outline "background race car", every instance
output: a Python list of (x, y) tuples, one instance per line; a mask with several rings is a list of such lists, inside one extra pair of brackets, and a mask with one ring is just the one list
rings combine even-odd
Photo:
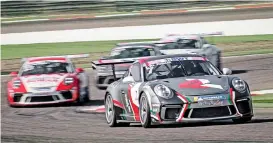
[[(117, 64), (115, 66), (115, 75), (117, 79), (121, 78), (123, 74), (127, 71), (132, 62), (140, 58), (153, 56), (162, 55), (162, 54), (158, 48), (154, 44), (142, 42), (140, 43), (128, 43), (118, 44), (117, 47), (113, 48), (108, 57), (104, 57), (97, 61), (100, 63), (109, 62), (123, 61), (127, 61), (127, 63)], [(114, 82), (114, 78), (111, 65), (104, 65), (96, 66), (93, 61), (93, 63), (92, 68), (96, 71), (95, 76), (95, 83), (97, 88), (99, 89), (103, 89), (105, 90), (108, 86), (110, 83)]]
[[(133, 63), (122, 79), (112, 83), (106, 90), (105, 99), (105, 114), (107, 123), (111, 126), (128, 125), (132, 122), (140, 122), (145, 127), (149, 127), (153, 124), (165, 124), (187, 122), (206, 121), (226, 119), (231, 119), (235, 122), (245, 122), (250, 121), (253, 115), (252, 100), (249, 88), (247, 83), (241, 79), (235, 76), (230, 76), (231, 70), (224, 68), (224, 75), (216, 68), (204, 57), (197, 55), (183, 55), (167, 55), (148, 58), (139, 60)], [(102, 64), (118, 64), (122, 62), (115, 63), (98, 63), (98, 65)]]
[(161, 52), (165, 54), (197, 54), (205, 56), (213, 65), (220, 69), (221, 69), (221, 50), (214, 45), (210, 44), (205, 40), (204, 36), (224, 35), (223, 34), (222, 32), (214, 32), (214, 33), (194, 34), (185, 35), (181, 34), (171, 34), (167, 36), (162, 38), (157, 42), (156, 41), (157, 46), (159, 46)]
[(70, 56), (65, 56), (43, 57), (37, 57), (33, 58), (23, 59), (23, 63), (21, 68), (19, 72), (12, 72), (11, 75), (13, 77), (11, 81), (8, 82), (7, 96), (8, 100), (10, 106), (22, 106), (31, 105), (50, 104), (64, 102), (75, 102), (83, 103), (89, 101), (89, 78), (82, 68), (75, 68), (69, 58), (80, 58), (82, 55), (72, 55)]

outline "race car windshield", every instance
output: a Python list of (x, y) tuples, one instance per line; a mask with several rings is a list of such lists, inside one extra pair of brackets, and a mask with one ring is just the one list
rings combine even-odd
[(198, 40), (192, 39), (180, 39), (176, 42), (171, 42), (165, 43), (165, 44), (160, 46), (161, 51), (162, 50), (175, 49), (198, 49), (202, 48), (200, 46), (200, 42)]
[[(220, 75), (219, 71), (213, 66), (210, 62), (202, 60), (179, 60), (172, 58), (167, 58), (169, 59), (164, 59), (153, 61), (148, 62), (148, 64), (144, 64), (144, 68), (146, 80), (150, 81), (151, 80), (161, 79), (174, 78), (190, 76), (197, 76), (216, 75)], [(194, 58), (198, 58), (200, 57), (196, 57)]]
[(21, 74), (23, 76), (30, 75), (45, 74), (49, 74), (66, 73), (71, 73), (73, 72), (73, 68), (71, 64), (62, 62), (56, 62), (44, 61), (42, 62), (27, 64), (22, 67)]
[(111, 53), (109, 59), (115, 59), (132, 58), (140, 57), (151, 56), (155, 56), (155, 52), (153, 48), (139, 47), (135, 48), (130, 48), (114, 49)]

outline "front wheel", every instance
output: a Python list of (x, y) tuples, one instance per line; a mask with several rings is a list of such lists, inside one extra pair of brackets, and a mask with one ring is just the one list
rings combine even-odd
[(151, 127), (151, 118), (150, 109), (148, 101), (148, 98), (147, 98), (145, 93), (144, 92), (141, 96), (140, 101), (139, 111), (140, 119), (141, 123), (144, 128), (148, 128)]
[(232, 119), (234, 123), (245, 123), (251, 121), (252, 117), (241, 117), (243, 118), (236, 119)]

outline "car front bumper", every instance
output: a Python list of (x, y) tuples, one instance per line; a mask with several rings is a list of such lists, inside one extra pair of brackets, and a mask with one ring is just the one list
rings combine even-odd
[[(194, 107), (193, 103), (190, 104), (192, 105), (187, 104), (177, 105), (162, 105), (160, 108), (160, 112), (156, 113), (156, 112), (151, 116), (152, 118), (152, 122), (155, 124), (172, 124), (186, 122), (194, 122), (211, 121), (216, 120), (235, 119), (247, 117), (251, 117), (253, 116), (252, 103), (251, 98), (246, 98), (236, 99), (234, 103), (229, 105), (219, 106), (207, 107), (203, 108), (199, 107)], [(193, 106), (189, 108), (188, 109), (189, 106)]]
[(30, 93), (13, 93), (8, 96), (11, 96), (13, 100), (14, 101), (9, 101), (9, 104), (13, 106), (20, 106), (35, 105), (54, 104), (66, 102), (73, 102), (77, 100), (79, 95), (77, 90), (68, 90), (64, 91), (60, 91), (48, 92)]

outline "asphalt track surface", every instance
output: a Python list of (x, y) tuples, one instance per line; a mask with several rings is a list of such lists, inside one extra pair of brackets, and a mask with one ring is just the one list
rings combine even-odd
[[(161, 126), (150, 129), (145, 129), (138, 125), (134, 125), (130, 127), (109, 128), (106, 124), (103, 114), (89, 114), (77, 113), (74, 111), (80, 107), (73, 104), (57, 105), (53, 107), (48, 106), (27, 108), (12, 108), (7, 105), (6, 98), (6, 82), (11, 78), (7, 77), (2, 77), (1, 82), (1, 136), (2, 142), (9, 142), (32, 143), (37, 142), (41, 143), (46, 142), (54, 142), (58, 143), (67, 142), (77, 143), (86, 142), (143, 142), (151, 143), (154, 142), (209, 142), (243, 142), (247, 141), (258, 142), (273, 142), (273, 137), (272, 133), (273, 125), (273, 109), (254, 109), (255, 116), (252, 122), (245, 124), (234, 124), (229, 121), (224, 121), (205, 123), (175, 125), (169, 126)], [(234, 74), (247, 81), (250, 85), (251, 90), (267, 89), (272, 88), (273, 82), (273, 54), (269, 55), (227, 58), (224, 59), (224, 67), (228, 67), (234, 70)], [(103, 105), (102, 99), (104, 91), (100, 91), (95, 88), (92, 83), (93, 79), (92, 71), (87, 70), (90, 75), (91, 85), (90, 83), (92, 101), (84, 106), (97, 105)], [(39, 24), (25, 27), (17, 28), (22, 31), (34, 31), (32, 28), (37, 26), (39, 30), (43, 30), (43, 26), (56, 30), (62, 28), (48, 23), (39, 26)], [(242, 15), (263, 15), (264, 17), (256, 16), (260, 18), (265, 18), (267, 12), (272, 14), (266, 17), (271, 17), (273, 13), (266, 10), (259, 10), (252, 13), (244, 11)], [(226, 21), (231, 19), (229, 13), (223, 14), (215, 13), (216, 17), (224, 17)], [(87, 24), (90, 22), (90, 28), (95, 26), (91, 26), (94, 21), (79, 21)], [(69, 23), (62, 25), (77, 25), (76, 22)], [(248, 16), (239, 16), (237, 19), (243, 19)], [(168, 19), (173, 19), (180, 20), (177, 16)], [(80, 25), (73, 28), (85, 28)], [(158, 20), (165, 18), (163, 17), (157, 17)], [(153, 21), (153, 19), (149, 19), (145, 21)], [(118, 24), (120, 21), (112, 22)], [(138, 21), (134, 20), (129, 24)], [(212, 18), (210, 21), (214, 21)], [(241, 15), (241, 13), (236, 14)]]
[(115, 18), (105, 18), (91, 19), (69, 20), (48, 21), (38, 22), (21, 23), (7, 24), (3, 24), (1, 29), (2, 34), (9, 33), (35, 32), (40, 31), (64, 30), (79, 29), (84, 29), (104, 27), (112, 27), (135, 26), (145, 25), (164, 24), (184, 23), (201, 22), (222, 21), (241, 20), (254, 19), (258, 19), (273, 18), (273, 8), (263, 8), (261, 9), (242, 9), (232, 10), (216, 11), (198, 12), (194, 12), (175, 14), (165, 14), (158, 16), (153, 15), (145, 16), (135, 16)]
[[(215, 122), (164, 126), (160, 126), (149, 129), (145, 129), (137, 124), (127, 127), (109, 128), (104, 120), (104, 114), (98, 114), (76, 113), (76, 109), (82, 108), (73, 104), (57, 105), (53, 107), (48, 106), (25, 108), (12, 108), (7, 105), (5, 92), (6, 88), (6, 83), (9, 77), (2, 77), (2, 94), (1, 108), (2, 118), (2, 142), (37, 142), (41, 143), (46, 142), (54, 142), (58, 143), (67, 142), (97, 142), (141, 142), (145, 143), (158, 142), (241, 142), (249, 141), (258, 142), (273, 142), (273, 137), (272, 133), (273, 125), (273, 109), (254, 109), (255, 116), (252, 122), (244, 124), (234, 124), (228, 120)], [(224, 59), (224, 66), (232, 68), (236, 75), (249, 82), (251, 89), (266, 89), (272, 87), (273, 83), (273, 55), (240, 57)], [(84, 106), (88, 107), (91, 105), (102, 105), (104, 91), (100, 91), (95, 88), (91, 81), (91, 95), (92, 101)], [(91, 69), (86, 71), (91, 74), (90, 80), (94, 82)]]

